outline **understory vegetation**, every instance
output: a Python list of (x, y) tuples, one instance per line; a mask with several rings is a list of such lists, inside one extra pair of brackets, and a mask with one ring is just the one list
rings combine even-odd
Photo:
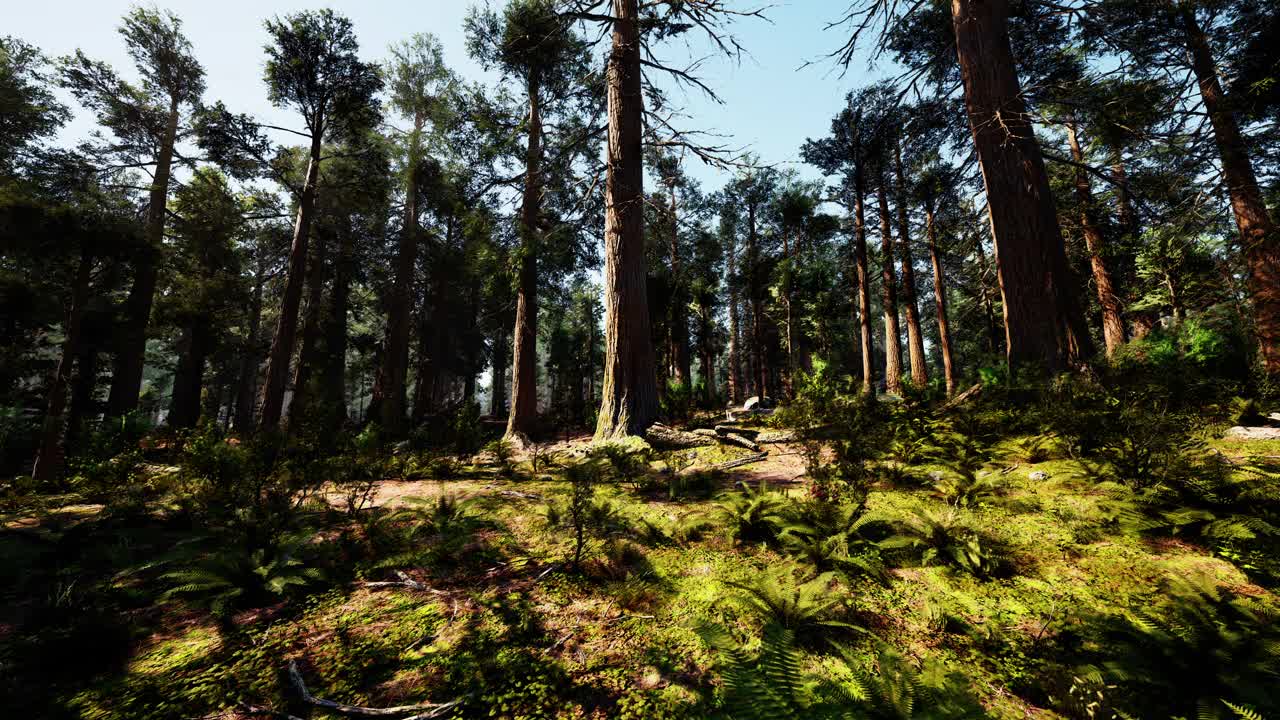
[(209, 426), (179, 436), (103, 437), (104, 460), (81, 459), (59, 494), (10, 492), (5, 496), (3, 686), (7, 707), (41, 717), (152, 718), (214, 714), (245, 718), (306, 708), (284, 669), (293, 662), (313, 696), (372, 709), (430, 703), (435, 717), (1015, 718), (1276, 717), (1280, 646), (1277, 611), (1280, 442), (1216, 440), (1240, 404), (1193, 379), (1130, 366), (1040, 387), (1008, 378), (986, 385), (978, 399), (950, 408), (927, 390), (896, 400), (874, 399), (820, 364), (768, 425), (796, 429), (795, 443), (777, 448), (805, 459), (803, 477), (771, 483), (749, 465), (720, 473), (701, 469), (723, 460), (722, 447), (659, 453), (641, 443), (536, 445), (519, 454), (500, 441), (461, 454), (387, 445), (374, 427), (336, 442), (267, 436), (243, 443)]

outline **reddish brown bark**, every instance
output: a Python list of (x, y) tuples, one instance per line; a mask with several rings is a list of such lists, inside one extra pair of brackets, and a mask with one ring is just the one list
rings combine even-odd
[(1079, 141), (1075, 124), (1068, 122), (1066, 128), (1072, 157), (1077, 166), (1075, 172), (1075, 194), (1080, 207), (1079, 221), (1089, 257), (1098, 300), (1102, 311), (1102, 328), (1107, 358), (1111, 357), (1125, 343), (1125, 328), (1121, 313), (1121, 306), (1103, 255), (1105, 241), (1094, 217), (1094, 204), (1091, 186), (1083, 166), (1085, 159)]
[(997, 265), (1005, 318), (1007, 359), (1011, 365), (1027, 364), (1049, 373), (1059, 372), (1088, 355), (1089, 341), (1073, 291), (1061, 232), (1042, 157), (1021, 93), (1009, 39), (1007, 0), (951, 0), (952, 17), (969, 121), (986, 189), (991, 230), (996, 246)]
[(1248, 271), (1248, 286), (1252, 299), (1254, 323), (1266, 372), (1271, 376), (1280, 375), (1280, 237), (1261, 194), (1254, 169), (1236, 119), (1228, 105), (1221, 86), (1212, 49), (1204, 32), (1196, 19), (1193, 6), (1182, 4), (1181, 11), (1188, 48), (1204, 106), (1213, 128), (1225, 182), (1230, 198)]
[(642, 127), (643, 105), (638, 1), (634, 0), (613, 0), (612, 45), (607, 68), (608, 142), (605, 205), (605, 299), (606, 315), (604, 377), (596, 438), (608, 439), (641, 434), (658, 416), (658, 406), (647, 300), (643, 229), (643, 188)]
[(743, 381), (741, 375), (739, 304), (738, 281), (736, 274), (736, 242), (730, 237), (729, 245), (726, 249), (729, 290), (729, 333), (727, 353), (727, 399), (733, 406), (743, 402), (742, 391)]
[(918, 386), (927, 385), (927, 364), (924, 350), (917, 299), (913, 257), (910, 244), (910, 228), (907, 207), (907, 195), (905, 175), (901, 157), (900, 139), (895, 135), (894, 152), (898, 219), (899, 225), (902, 274), (903, 301), (908, 334), (908, 347), (912, 378), (912, 382)]
[(669, 326), (672, 378), (676, 384), (686, 387), (691, 387), (691, 362), (687, 315), (687, 303), (685, 299), (679, 247), (679, 230), (677, 197), (675, 183), (671, 182), (670, 187), (671, 234), (669, 238), (672, 279), (672, 302)]
[(529, 110), (524, 193), (522, 202), (520, 267), (518, 280), (517, 303), (514, 335), (514, 353), (512, 383), (512, 400), (506, 431), (507, 437), (520, 433), (527, 435), (533, 431), (538, 411), (537, 384), (537, 261), (540, 206), (540, 189), (542, 127), (539, 74), (535, 69), (528, 78), (528, 92)]
[(949, 324), (945, 287), (945, 280), (939, 251), (937, 246), (935, 218), (932, 206), (926, 204), (926, 234), (932, 267), (935, 304), (939, 334), (940, 353), (942, 359), (947, 395), (953, 395), (955, 388), (955, 377), (953, 355)]
[(856, 291), (857, 295), (858, 321), (860, 328), (863, 392), (873, 393), (875, 388), (875, 373), (873, 359), (873, 332), (871, 314), (871, 297), (870, 293), (868, 253), (866, 238), (865, 197), (865, 179), (860, 146), (855, 151), (854, 226), (854, 262), (857, 286)]
[(893, 247), (894, 243), (891, 229), (886, 184), (882, 175), (877, 190), (879, 208), (882, 245), (882, 305), (884, 314), (885, 336), (885, 384), (887, 392), (896, 394), (901, 392), (901, 347)]

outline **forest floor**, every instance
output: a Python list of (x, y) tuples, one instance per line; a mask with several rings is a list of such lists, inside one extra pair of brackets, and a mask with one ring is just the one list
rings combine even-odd
[[(737, 484), (766, 482), (793, 501), (802, 497), (804, 465), (799, 447), (773, 446), (768, 461), (737, 468), (698, 496), (680, 497), (618, 485), (598, 487), (597, 499), (629, 529), (622, 540), (592, 539), (581, 572), (571, 570), (572, 533), (548, 521), (548, 505), (567, 502), (570, 486), (558, 477), (507, 479), (491, 466), (466, 466), (456, 479), (381, 481), (373, 504), (388, 507), (429, 507), (441, 497), (459, 500), (455, 525), (411, 546), (360, 553), (349, 577), (324, 579), (323, 589), (295, 602), (276, 601), (219, 618), (184, 601), (160, 601), (137, 581), (139, 560), (187, 539), (188, 532), (163, 521), (161, 509), (123, 521), (75, 496), (42, 499), (38, 510), (11, 507), (0, 519), (0, 673), (3, 717), (170, 718), (330, 717), (301, 703), (284, 669), (295, 660), (312, 694), (339, 702), (372, 707), (461, 700), (450, 717), (568, 718), (685, 718), (706, 716), (719, 693), (715, 657), (696, 632), (700, 623), (717, 622), (756, 647), (762, 621), (740, 608), (740, 586), (791, 560), (774, 544), (737, 542), (727, 534), (717, 497)], [(837, 581), (835, 616), (868, 632), (831, 628), (819, 642), (800, 647), (804, 671), (837, 679), (849, 672), (849, 660), (872, 668), (883, 641), (913, 661), (965, 677), (989, 717), (1062, 718), (1088, 626), (1118, 612), (1150, 606), (1168, 577), (1200, 577), (1242, 596), (1280, 607), (1272, 591), (1252, 582), (1241, 558), (1228, 558), (1179, 537), (1155, 539), (1121, 531), (1113, 522), (1112, 495), (1082, 475), (1078, 464), (1060, 457), (1032, 463), (1018, 457), (1018, 438), (1007, 438), (986, 468), (1001, 479), (998, 497), (965, 509), (946, 503), (923, 480), (942, 467), (922, 463), (905, 469), (895, 483), (881, 482), (869, 496), (868, 517), (892, 523), (927, 512), (958, 515), (1005, 555), (1008, 571), (984, 579), (937, 564), (893, 567), (886, 583)], [(1277, 469), (1280, 441), (1223, 440), (1211, 444), (1227, 457)], [(114, 589), (110, 607), (80, 595), (95, 580)], [(716, 447), (700, 451), (714, 462), (739, 452)], [(51, 629), (37, 639), (22, 632), (38, 622)], [(833, 661), (830, 642), (846, 647), (849, 658)], [(561, 453), (581, 448), (588, 437), (556, 447)]]

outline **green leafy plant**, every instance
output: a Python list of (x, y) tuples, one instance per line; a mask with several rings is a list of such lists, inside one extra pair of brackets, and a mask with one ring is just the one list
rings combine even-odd
[(831, 572), (814, 575), (793, 564), (786, 563), (776, 565), (754, 574), (749, 581), (725, 583), (739, 591), (734, 600), (743, 608), (761, 618), (767, 624), (772, 623), (802, 634), (824, 627), (836, 627), (851, 628), (855, 626), (834, 619), (843, 601), (841, 594), (832, 590), (836, 585), (835, 575)]
[(764, 481), (753, 487), (745, 483), (739, 483), (739, 489), (726, 495), (717, 505), (721, 519), (729, 526), (732, 536), (742, 542), (770, 542), (775, 540), (788, 521), (789, 502), (784, 496), (769, 489)]
[(484, 446), (484, 451), (490, 456), (497, 467), (500, 475), (507, 478), (513, 477), (515, 470), (515, 449), (512, 443), (505, 439), (499, 439), (490, 442)]
[(878, 546), (864, 537), (861, 532), (871, 521), (865, 510), (865, 503), (834, 503), (812, 500), (799, 506), (795, 520), (787, 525), (779, 534), (783, 547), (795, 557), (821, 571), (835, 570), (849, 577), (868, 577), (883, 582), (886, 578), (880, 559)]
[(926, 509), (908, 517), (899, 525), (899, 533), (881, 542), (881, 547), (887, 550), (906, 550), (916, 555), (923, 565), (942, 563), (982, 578), (992, 577), (1002, 569), (1001, 554), (962, 520), (960, 515), (953, 507), (937, 512)]
[(237, 607), (254, 607), (320, 581), (322, 577), (318, 569), (308, 566), (298, 555), (305, 540), (294, 538), (274, 548), (261, 547), (247, 551), (243, 548), (223, 545), (215, 540), (197, 539), (181, 544), (177, 556), (158, 564), (174, 568), (159, 576), (159, 581), (169, 587), (159, 596), (162, 603), (180, 597), (195, 600), (220, 616)]

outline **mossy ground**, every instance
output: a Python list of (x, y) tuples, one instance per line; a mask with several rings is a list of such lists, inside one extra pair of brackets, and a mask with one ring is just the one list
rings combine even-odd
[[(482, 467), (457, 480), (397, 483), (384, 502), (446, 494), (469, 498), (468, 512), (484, 521), (451, 556), (421, 552), (364, 560), (354, 577), (299, 600), (241, 612), (223, 620), (177, 601), (156, 605), (153, 596), (112, 574), (183, 536), (160, 519), (122, 524), (71, 497), (43, 501), (39, 514), (17, 512), (5, 517), (5, 615), (0, 620), (0, 651), (8, 694), (4, 716), (90, 718), (249, 717), (256, 707), (306, 714), (288, 687), (285, 667), (296, 659), (315, 695), (353, 704), (384, 706), (466, 697), (458, 716), (520, 718), (686, 718), (713, 715), (718, 693), (713, 658), (693, 630), (702, 621), (722, 622), (749, 645), (759, 636), (759, 621), (737, 609), (731, 584), (784, 559), (773, 547), (737, 544), (720, 528), (689, 542), (631, 540), (611, 544), (595, 541), (581, 573), (570, 569), (571, 536), (545, 521), (546, 501), (568, 496), (563, 480), (503, 480)], [(1276, 596), (1227, 559), (1177, 537), (1154, 540), (1122, 531), (1107, 521), (1109, 497), (1067, 460), (1020, 461), (1012, 441), (988, 467), (1005, 479), (1000, 498), (959, 512), (1007, 555), (1008, 571), (989, 581), (942, 567), (899, 567), (887, 584), (841, 585), (843, 616), (916, 660), (933, 660), (967, 677), (990, 717), (1051, 719), (1072, 672), (1070, 638), (1092, 618), (1149, 605), (1167, 575), (1206, 574), (1241, 593), (1274, 602)], [(608, 485), (598, 490), (632, 521), (669, 529), (693, 514), (715, 519), (714, 499), (680, 499)], [(868, 501), (871, 516), (890, 520), (946, 504), (920, 481), (938, 467), (922, 465), (907, 469), (896, 485), (878, 485)], [(70, 635), (22, 636), (33, 612), (56, 613), (64, 605), (70, 613), (102, 612), (100, 624), (50, 623), (75, 628)], [(1215, 441), (1214, 446), (1232, 458), (1274, 464), (1280, 444)], [(109, 612), (76, 600), (76, 584), (106, 578), (116, 596)], [(391, 579), (392, 564), (433, 589), (365, 588), (362, 581)], [(872, 664), (876, 649), (870, 634), (832, 632), (864, 662)], [(822, 646), (807, 645), (803, 661), (811, 672), (836, 672)], [(747, 467), (732, 471), (723, 484), (754, 480), (768, 468)], [(717, 448), (699, 453), (699, 462), (717, 462), (734, 453)], [(77, 554), (66, 554), (67, 536), (77, 536)], [(23, 596), (64, 593), (65, 600)]]

